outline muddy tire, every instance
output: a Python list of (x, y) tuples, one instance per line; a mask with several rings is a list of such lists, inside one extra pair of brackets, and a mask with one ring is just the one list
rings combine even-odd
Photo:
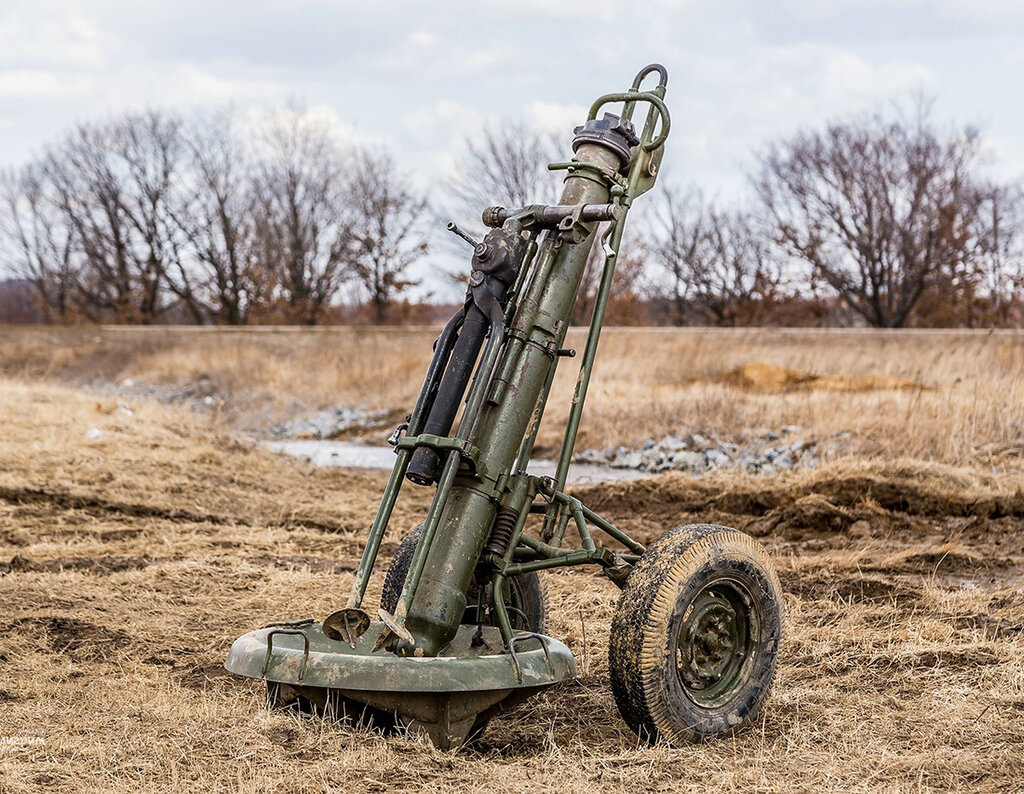
[(744, 533), (726, 527), (702, 524), (682, 527), (665, 534), (648, 548), (633, 570), (622, 593), (612, 621), (609, 660), (611, 686), (619, 711), (630, 728), (647, 742), (662, 739), (674, 745), (730, 734), (751, 721), (764, 703), (774, 677), (782, 633), (783, 611), (781, 587), (772, 561), (760, 544)]
[[(536, 572), (531, 572), (507, 579), (504, 588), (505, 601), (513, 629), (540, 633), (544, 633), (546, 620), (546, 601), (540, 580)], [(386, 573), (381, 599), (381, 607), (393, 614), (397, 606), (408, 574), (423, 525), (416, 526), (400, 544)], [(475, 625), (481, 622), (478, 618), (480, 595), (479, 586), (474, 583), (467, 594), (467, 608), (461, 623)], [(482, 622), (486, 625), (496, 625), (492, 615)]]

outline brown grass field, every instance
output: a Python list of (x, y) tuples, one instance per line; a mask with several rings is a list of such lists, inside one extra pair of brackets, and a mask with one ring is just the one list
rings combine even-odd
[[(263, 451), (255, 437), (275, 420), (341, 403), (407, 412), (427, 360), (432, 333), (426, 330), (194, 331), (171, 329), (0, 329), (0, 787), (0, 791), (674, 791), (1020, 791), (1024, 781), (1024, 333), (610, 329), (603, 342), (579, 447), (627, 444), (693, 427), (725, 440), (752, 428), (799, 424), (808, 437), (850, 432), (849, 448), (817, 470), (760, 477), (723, 472), (699, 479), (679, 474), (577, 489), (586, 502), (644, 540), (680, 524), (711, 520), (757, 534), (776, 560), (786, 592), (787, 634), (775, 689), (757, 724), (726, 740), (676, 749), (639, 745), (617, 715), (607, 681), (607, 633), (618, 592), (606, 579), (582, 569), (547, 574), (551, 631), (576, 653), (581, 676), (494, 720), (477, 749), (443, 753), (419, 740), (377, 734), (265, 709), (259, 684), (230, 677), (220, 666), (236, 635), (276, 619), (326, 615), (343, 598), (385, 478), (379, 473), (313, 467)], [(406, 488), (392, 527), (405, 531), (426, 507), (427, 491)], [(564, 405), (552, 404), (541, 446), (553, 450)], [(563, 403), (576, 374), (571, 360), (560, 374), (554, 399)], [(193, 411), (187, 394), (213, 396), (204, 412)], [(392, 553), (401, 533), (394, 531), (384, 549)]]

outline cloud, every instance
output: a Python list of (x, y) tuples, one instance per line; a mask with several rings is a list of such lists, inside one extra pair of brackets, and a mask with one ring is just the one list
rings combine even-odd
[(405, 113), (401, 118), (401, 126), (413, 136), (430, 135), (440, 132), (449, 137), (460, 137), (480, 128), (487, 120), (487, 116), (471, 106), (449, 99), (442, 99), (429, 104), (417, 106)]
[(804, 43), (780, 44), (761, 40), (753, 28), (731, 36), (727, 45), (711, 40), (702, 45), (687, 41), (672, 44), (666, 34), (658, 42), (671, 73), (668, 96), (673, 122), (666, 153), (666, 175), (674, 182), (696, 182), (711, 196), (730, 199), (747, 193), (746, 172), (752, 168), (752, 153), (768, 140), (787, 135), (802, 127), (820, 126), (832, 119), (880, 107), (891, 99), (923, 87), (926, 91), (935, 88), (936, 72), (927, 64), (904, 58), (881, 59), (864, 57), (852, 48), (836, 44)]
[(58, 71), (37, 69), (12, 69), (0, 71), (0, 99), (11, 100), (23, 99), (46, 100), (64, 99), (85, 94), (93, 90), (96, 81), (87, 76), (74, 74), (70, 75)]
[(529, 125), (540, 132), (556, 134), (568, 137), (575, 126), (583, 124), (586, 119), (589, 108), (581, 104), (569, 103), (559, 103), (539, 100), (527, 103), (523, 109), (524, 119)]
[(936, 0), (938, 16), (951, 24), (957, 23), (971, 25), (971, 33), (1004, 33), (1010, 28), (1024, 31), (1024, 6), (1017, 0)]
[(7, 0), (0, 9), (0, 165), (20, 161), (42, 141), (59, 136), (71, 123), (127, 107), (237, 104), (242, 111), (301, 97), (312, 107), (330, 108), (340, 122), (365, 139), (393, 141), (400, 163), (426, 181), (443, 177), (467, 138), (498, 118), (521, 118), (538, 129), (568, 137), (595, 95), (625, 88), (637, 68), (653, 59), (664, 60), (672, 74), (668, 98), (674, 121), (666, 165), (671, 173), (707, 183), (709, 189), (740, 190), (750, 150), (767, 139), (834, 117), (875, 107), (921, 86), (938, 97), (943, 113), (991, 119), (982, 132), (999, 136), (1006, 151), (1024, 152), (1024, 121), (1008, 97), (1012, 70), (1023, 64), (1019, 33), (1024, 27), (1024, 3), (1012, 0), (785, 0), (770, 3), (745, 0), (640, 0), (626, 5), (616, 0), (522, 0), (511, 15), (506, 7), (459, 0), (439, 6), (406, 0), (370, 4), (349, 0), (250, 0), (242, 12), (235, 4), (193, 0), (131, 4), (115, 1)]
[(828, 0), (776, 0), (770, 3), (750, 3), (748, 9), (750, 18), (763, 36), (776, 42), (815, 41), (821, 42), (894, 41), (908, 42), (1003, 35), (1010, 30), (1024, 31), (1024, 5), (1017, 0)]
[(509, 44), (496, 44), (488, 46), (465, 46), (450, 43), (440, 47), (438, 38), (425, 31), (416, 31), (409, 38), (395, 45), (389, 51), (368, 60), (367, 66), (370, 70), (383, 74), (404, 76), (415, 75), (417, 80), (450, 80), (455, 74), (467, 80), (500, 69), (513, 69), (518, 57), (517, 48)]
[(426, 188), (436, 181), (446, 182), (455, 171), (459, 153), (463, 148), (465, 140), (478, 133), (487, 123), (495, 123), (499, 117), (485, 113), (471, 106), (452, 100), (445, 99), (414, 107), (401, 117), (401, 126), (404, 133), (406, 161), (420, 186)]
[(236, 102), (258, 101), (263, 102), (278, 100), (289, 94), (288, 84), (278, 80), (263, 78), (257, 73), (235, 70), (230, 63), (206, 66), (185, 62), (159, 66), (147, 74), (133, 74), (129, 71), (121, 73), (122, 96), (130, 103), (151, 91), (154, 80), (161, 82), (161, 103), (172, 105), (199, 106), (220, 105)]
[(1004, 52), (996, 57), (995, 62), (1001, 67), (1008, 69), (1019, 69), (1024, 66), (1024, 47), (1022, 47)]
[(41, 14), (41, 3), (21, 0), (7, 0), (0, 10), (0, 67), (19, 68), (72, 69), (94, 71), (104, 68), (119, 48), (116, 37), (109, 35), (91, 18), (82, 14), (76, 7), (59, 3)]
[(415, 30), (408, 38), (409, 43), (413, 45), (426, 48), (434, 46), (439, 41), (439, 37), (429, 31), (421, 30)]
[(238, 134), (243, 138), (258, 143), (265, 134), (276, 129), (281, 130), (293, 129), (299, 132), (306, 131), (327, 136), (343, 149), (355, 146), (366, 147), (379, 147), (383, 145), (392, 145), (393, 141), (375, 134), (368, 134), (358, 129), (355, 125), (341, 117), (335, 108), (325, 104), (307, 105), (293, 100), (281, 105), (251, 107), (237, 118)]

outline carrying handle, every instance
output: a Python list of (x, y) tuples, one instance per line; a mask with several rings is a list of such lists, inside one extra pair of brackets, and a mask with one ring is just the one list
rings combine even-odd
[(308, 661), (310, 649), (310, 640), (307, 634), (303, 630), (297, 629), (276, 628), (269, 631), (266, 636), (267, 649), (261, 676), (265, 678), (269, 668), (273, 653), (273, 636), (278, 635), (297, 636), (302, 637), (304, 646), (303, 651), (303, 657), (297, 679), (301, 683), (304, 678)]
[(620, 102), (625, 103), (628, 113), (624, 111), (623, 118), (629, 118), (632, 113), (632, 106), (639, 102), (647, 102), (657, 110), (660, 120), (658, 135), (650, 141), (643, 141), (640, 145), (645, 152), (653, 151), (663, 145), (668, 136), (670, 128), (670, 117), (668, 109), (662, 99), (656, 93), (636, 90), (631, 90), (627, 92), (608, 94), (600, 97), (594, 102), (589, 111), (588, 120), (596, 119), (599, 111), (605, 104)]
[(635, 91), (640, 89), (640, 85), (647, 76), (654, 72), (658, 72), (659, 76), (658, 88), (666, 89), (668, 80), (668, 73), (666, 67), (658, 63), (654, 63), (646, 66), (638, 72), (632, 84), (631, 89)]

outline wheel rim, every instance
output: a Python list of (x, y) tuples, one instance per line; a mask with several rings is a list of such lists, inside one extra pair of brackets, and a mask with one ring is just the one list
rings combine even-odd
[(756, 618), (750, 609), (751, 600), (744, 587), (738, 581), (718, 580), (706, 585), (694, 598), (688, 607), (676, 636), (674, 653), (677, 676), (688, 697), (699, 706), (709, 708), (721, 706), (733, 697), (747, 678), (748, 663), (755, 648)]

